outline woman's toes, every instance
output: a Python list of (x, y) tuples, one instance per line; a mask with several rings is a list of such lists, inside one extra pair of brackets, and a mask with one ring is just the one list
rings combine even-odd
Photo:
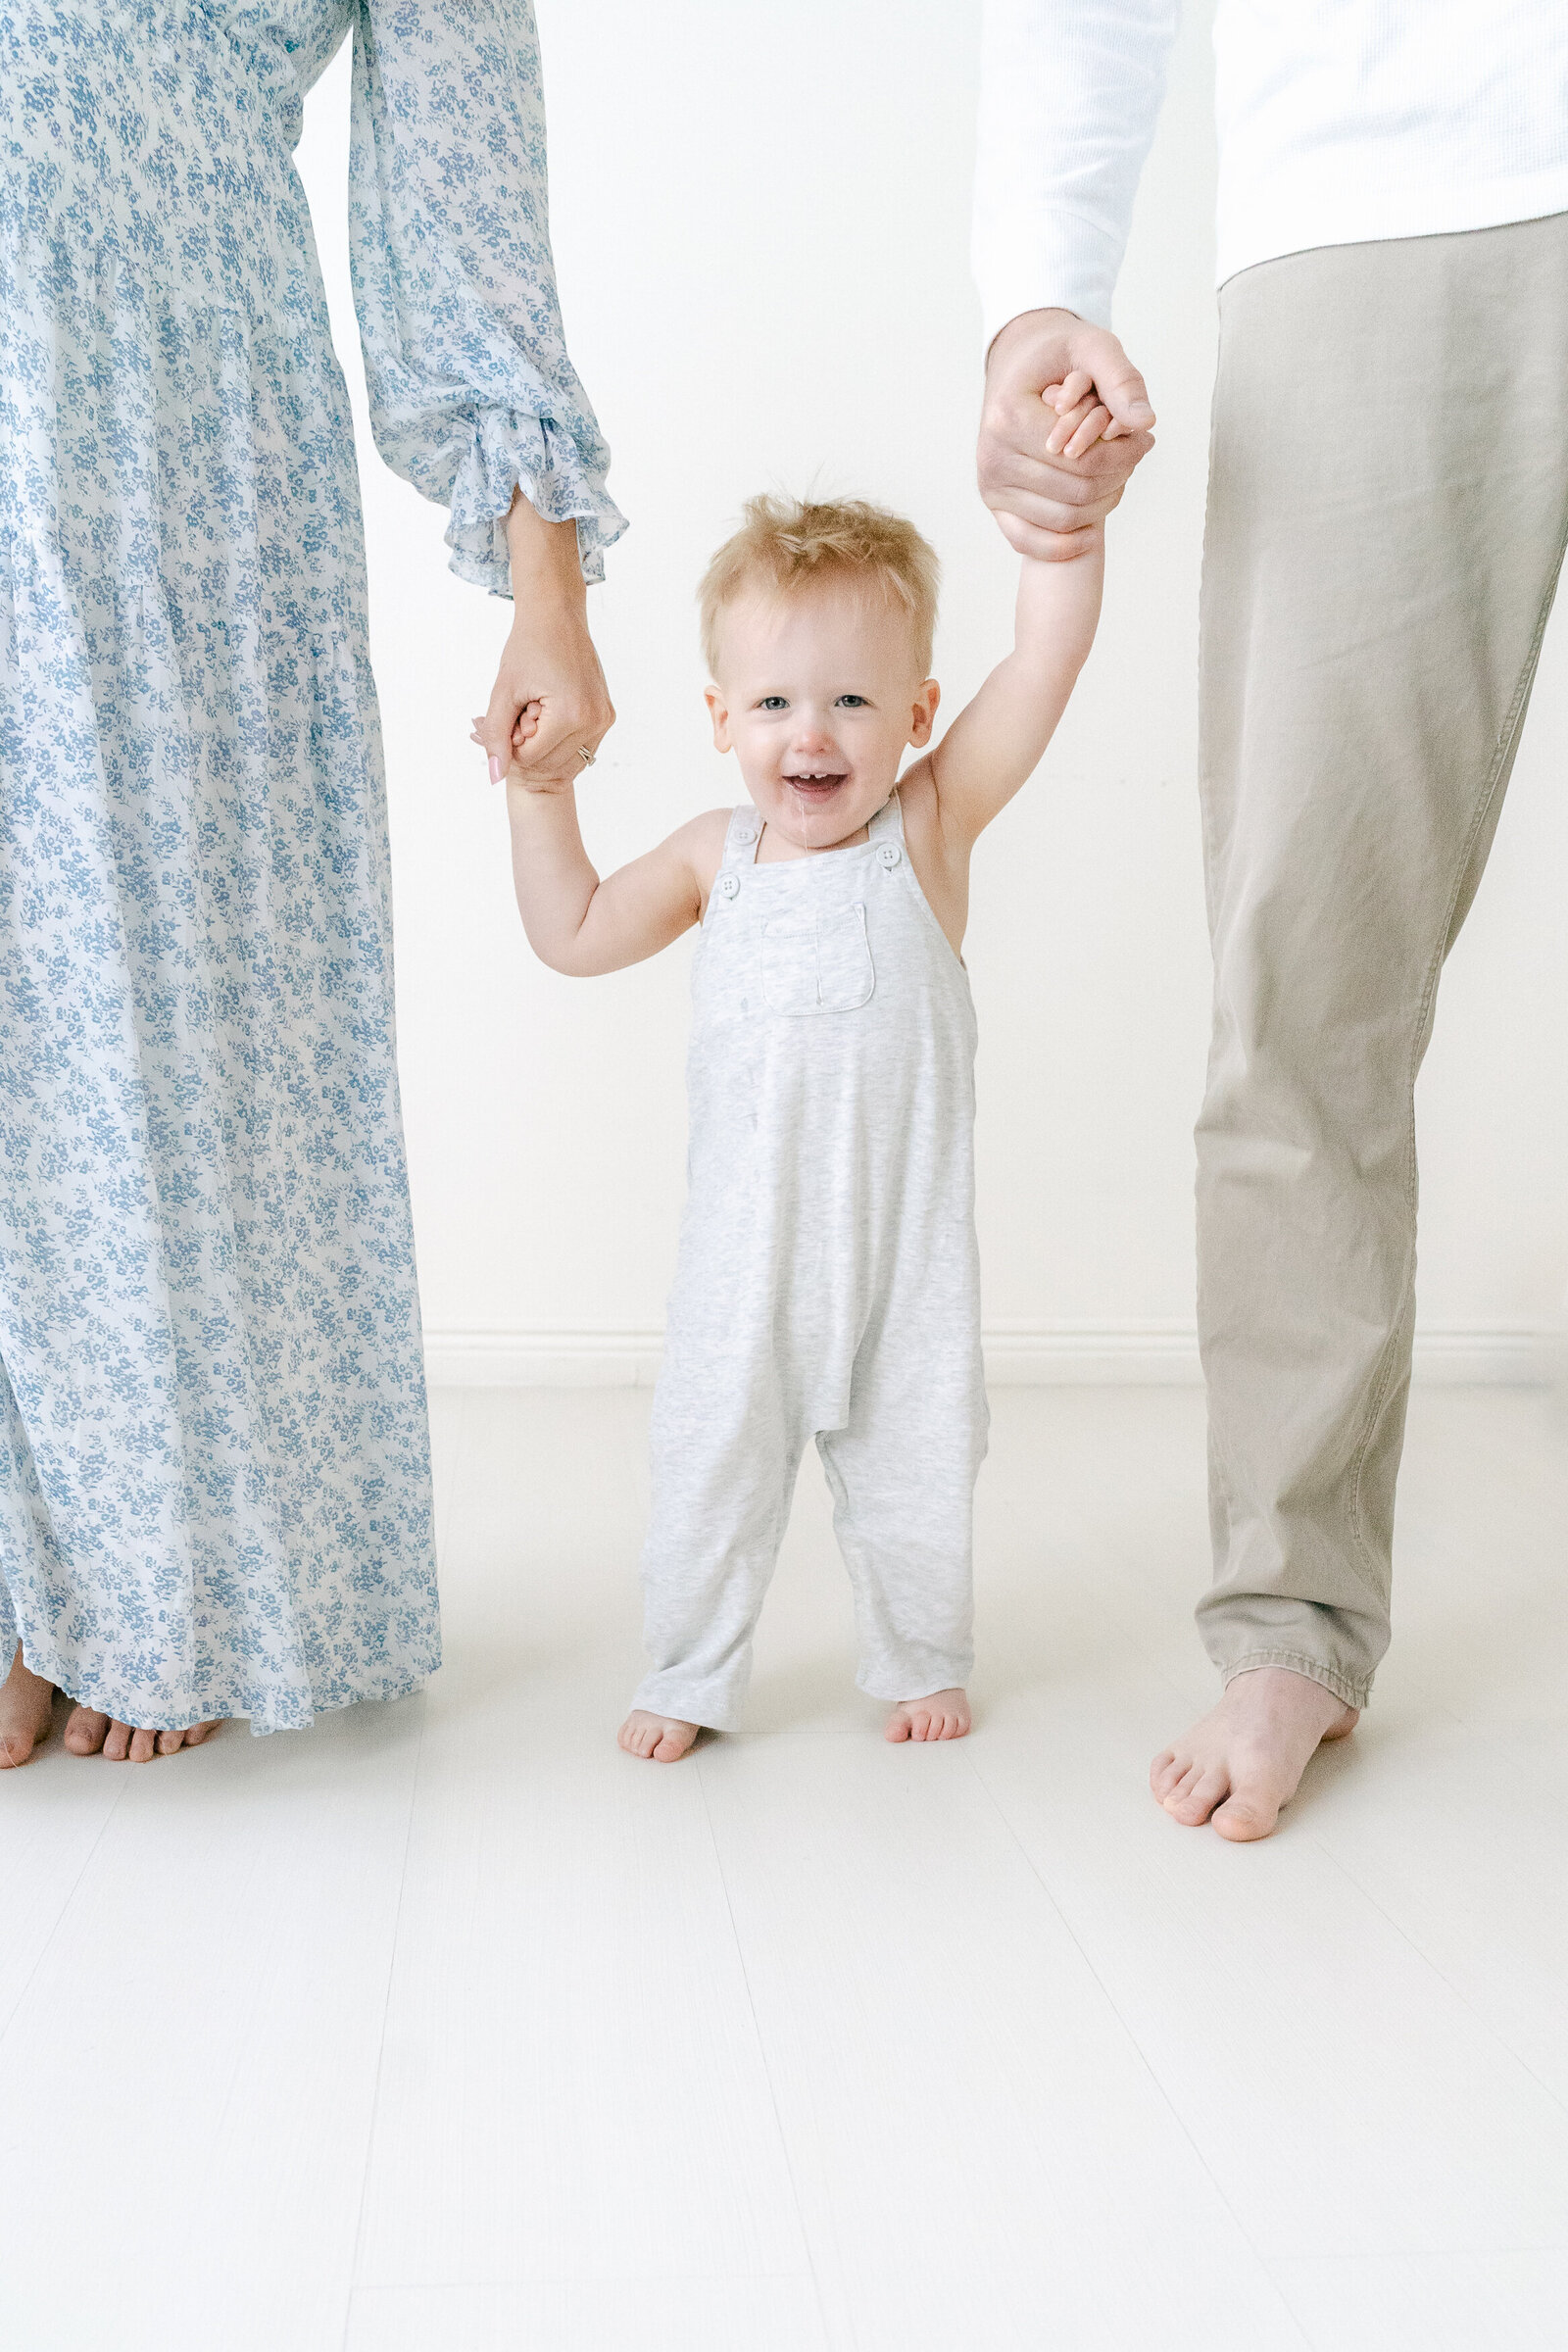
[(115, 1762), (126, 1760), (129, 1750), (132, 1727), (117, 1719), (111, 1719), (103, 1741), (102, 1752), (107, 1760)]
[(160, 1755), (168, 1755), (176, 1752), (186, 1740), (187, 1735), (183, 1729), (165, 1729), (156, 1735), (156, 1752)]
[(138, 1764), (153, 1759), (158, 1752), (158, 1733), (156, 1729), (145, 1727), (132, 1727), (127, 1759)]
[(184, 1735), (184, 1744), (188, 1747), (203, 1744), (215, 1735), (219, 1727), (215, 1720), (201, 1723), (189, 1728)]
[(110, 1717), (99, 1711), (77, 1706), (71, 1715), (64, 1736), (64, 1743), (71, 1752), (84, 1756), (98, 1753), (103, 1749), (110, 1727)]

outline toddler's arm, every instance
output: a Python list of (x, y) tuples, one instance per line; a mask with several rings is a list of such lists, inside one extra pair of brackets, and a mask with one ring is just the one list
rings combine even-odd
[(1085, 552), (1069, 561), (1023, 560), (1016, 606), (1014, 645), (926, 759), (944, 843), (951, 853), (963, 853), (1032, 774), (1053, 736), (1093, 642), (1100, 612), (1103, 573), (1103, 524), (1084, 532)]
[(568, 976), (591, 976), (614, 971), (653, 956), (703, 919), (705, 869), (710, 878), (718, 863), (727, 812), (710, 812), (690, 822), (651, 852), (601, 880), (586, 854), (581, 838), (572, 782), (524, 780), (514, 765), (507, 777), (515, 895), (529, 943), (543, 961)]

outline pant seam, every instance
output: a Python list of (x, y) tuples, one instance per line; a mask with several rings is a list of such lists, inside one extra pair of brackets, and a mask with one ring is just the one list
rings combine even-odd
[[(1412, 1222), (1400, 1291), (1407, 1301), (1413, 1290), (1415, 1254), (1414, 1222), (1418, 1206), (1418, 1171), (1414, 1093), (1440, 977), (1451, 941), (1451, 926), (1476, 844), (1495, 797), (1500, 780), (1516, 748), (1568, 545), (1568, 515), (1565, 512), (1555, 562), (1550, 567), (1538, 618), (1455, 869), (1433, 956), (1430, 960), (1412, 1039), (1406, 1085), (1408, 1102), (1405, 1192)], [(1399, 1341), (1407, 1321), (1413, 1325), (1413, 1308), (1400, 1311), (1385, 1345), (1373, 1396), (1351, 1465), (1351, 1534), (1357, 1551), (1376, 1591), (1377, 1565), (1366, 1538), (1362, 1510), (1362, 1483), (1372, 1441), (1391, 1389)]]

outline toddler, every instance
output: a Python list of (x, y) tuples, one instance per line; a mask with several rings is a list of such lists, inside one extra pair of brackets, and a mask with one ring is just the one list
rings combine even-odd
[(1096, 529), (1075, 561), (1022, 564), (1013, 649), (934, 747), (939, 689), (930, 669), (938, 561), (912, 524), (863, 503), (795, 505), (760, 497), (708, 569), (700, 600), (714, 746), (737, 755), (747, 801), (698, 816), (646, 856), (601, 880), (582, 848), (571, 775), (508, 777), (516, 895), (531, 946), (556, 970), (587, 976), (633, 964), (699, 925), (689, 1067), (689, 1190), (653, 1422), (653, 1509), (643, 1561), (649, 1670), (618, 1737), (636, 1756), (673, 1762), (705, 1727), (733, 1728), (748, 1680), (753, 1634), (780, 1544), (803, 1447), (813, 1437), (824, 1464), (858, 1617), (860, 1689), (891, 1705), (889, 1740), (958, 1738), (969, 1729), (972, 1488), (986, 1446), (972, 1170), (974, 1011), (962, 959), (971, 845), (1036, 767), (1091, 646), (1100, 608), (1103, 543)]

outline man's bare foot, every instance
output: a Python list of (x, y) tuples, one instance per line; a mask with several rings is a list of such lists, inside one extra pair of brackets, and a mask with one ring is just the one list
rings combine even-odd
[(641, 1758), (666, 1762), (678, 1760), (692, 1747), (701, 1727), (694, 1723), (638, 1709), (630, 1713), (618, 1732), (618, 1744), (624, 1751)]
[(1155, 1758), (1151, 1770), (1151, 1790), (1175, 1820), (1189, 1827), (1210, 1822), (1221, 1836), (1240, 1842), (1264, 1838), (1275, 1829), (1280, 1809), (1295, 1795), (1308, 1760), (1323, 1741), (1341, 1740), (1354, 1730), (1359, 1714), (1315, 1680), (1288, 1669), (1265, 1667), (1240, 1673), (1228, 1685), (1218, 1704), (1176, 1744)]
[(219, 1729), (216, 1719), (178, 1730), (132, 1726), (100, 1711), (77, 1705), (69, 1719), (63, 1739), (70, 1752), (83, 1757), (101, 1752), (107, 1760), (142, 1762), (203, 1743)]
[(892, 1742), (951, 1740), (964, 1737), (971, 1728), (971, 1715), (965, 1691), (960, 1688), (948, 1688), (927, 1695), (897, 1704), (890, 1715), (885, 1728), (885, 1738)]
[(0, 1769), (19, 1767), (27, 1763), (33, 1752), (50, 1735), (54, 1685), (25, 1667), (20, 1642), (8, 1676), (0, 1690)]

